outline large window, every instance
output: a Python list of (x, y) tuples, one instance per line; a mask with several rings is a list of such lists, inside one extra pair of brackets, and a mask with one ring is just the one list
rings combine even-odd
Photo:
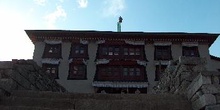
[(125, 47), (123, 53), (124, 51), (124, 55), (128, 56), (127, 55), (133, 56), (131, 55), (141, 55), (141, 49), (139, 48), (131, 47), (129, 48)]
[(182, 52), (183, 56), (192, 57), (199, 57), (199, 53), (198, 48), (197, 46), (189, 47), (183, 46), (182, 48)]
[(43, 70), (47, 73), (51, 75), (54, 79), (59, 79), (58, 72), (58, 65), (50, 64), (43, 64)]
[(124, 67), (123, 70), (123, 76), (140, 76), (140, 71), (141, 73), (140, 68), (126, 67)]
[(87, 79), (86, 74), (86, 65), (82, 64), (75, 64), (71, 63), (69, 67), (69, 72), (68, 79), (80, 80), (84, 80)]
[(71, 49), (70, 58), (87, 58), (88, 56), (88, 45), (78, 44), (72, 44)]
[(43, 58), (61, 58), (61, 44), (46, 44), (45, 47), (44, 51)]
[(165, 65), (158, 65), (156, 66), (155, 77), (155, 81), (159, 81), (162, 76), (162, 75), (164, 72), (167, 66)]
[(100, 51), (101, 55), (110, 55), (108, 56), (117, 55), (115, 56), (119, 55), (120, 49), (118, 46), (111, 46), (107, 47), (101, 47), (101, 53)]
[(126, 46), (110, 45), (101, 45), (100, 44), (99, 49), (98, 53), (99, 51), (98, 57), (101, 58), (111, 58), (126, 59), (144, 59), (144, 46)]
[(146, 77), (145, 67), (141, 66), (114, 66), (100, 65), (102, 66), (97, 66), (98, 74), (98, 80), (116, 81), (142, 81), (147, 80)]
[(171, 52), (171, 46), (155, 46), (155, 60), (171, 60), (172, 59)]

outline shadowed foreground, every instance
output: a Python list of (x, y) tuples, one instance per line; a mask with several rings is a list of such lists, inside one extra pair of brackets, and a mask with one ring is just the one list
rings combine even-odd
[(2, 110), (49, 110), (53, 109), (58, 110), (58, 109), (69, 110), (191, 110), (191, 106), (189, 101), (185, 98), (181, 96), (177, 95), (165, 94), (92, 94), (70, 93), (64, 93), (52, 92), (20, 91), (13, 91), (10, 97), (5, 96), (1, 97), (0, 105), (1, 109)]

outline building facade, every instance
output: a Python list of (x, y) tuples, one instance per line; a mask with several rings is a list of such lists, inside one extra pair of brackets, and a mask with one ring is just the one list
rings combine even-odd
[(66, 88), (69, 92), (92, 93), (146, 93), (153, 93), (153, 88), (157, 83), (164, 70), (169, 63), (170, 60), (177, 60), (180, 56), (195, 57), (202, 57), (207, 59), (207, 70), (214, 71), (219, 71), (220, 67), (219, 57), (210, 56), (209, 52), (209, 48), (217, 38), (219, 34), (193, 33), (155, 33), (133, 32), (117, 32), (95, 31), (79, 31), (57, 30), (26, 30), (27, 34), (35, 46), (33, 60), (49, 74), (52, 74), (56, 81)]

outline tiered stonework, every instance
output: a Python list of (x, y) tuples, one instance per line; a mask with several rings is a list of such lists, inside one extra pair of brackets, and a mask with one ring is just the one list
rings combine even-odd
[(175, 61), (170, 62), (170, 64), (167, 68), (156, 89), (157, 93), (166, 93), (179, 94), (183, 95), (189, 99), (191, 101), (193, 109), (198, 110), (198, 109), (215, 110), (219, 110), (220, 108), (220, 89), (219, 80), (220, 72), (212, 71), (207, 71), (205, 67), (206, 62), (206, 58), (180, 57), (178, 61), (173, 62)]
[(0, 62), (0, 89), (2, 93), (5, 93), (10, 92), (13, 90), (25, 90), (44, 91), (51, 91), (62, 92), (66, 91), (63, 87), (58, 84), (50, 75), (44, 72), (43, 71), (33, 60), (13, 60), (11, 63), (10, 61), (4, 62)]

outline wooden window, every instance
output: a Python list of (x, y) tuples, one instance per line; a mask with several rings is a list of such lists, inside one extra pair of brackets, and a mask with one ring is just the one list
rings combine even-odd
[(58, 66), (60, 65), (48, 64), (43, 64), (43, 70), (47, 73), (51, 75), (54, 79), (59, 79), (58, 72)]
[(101, 49), (101, 53), (100, 51), (101, 55), (107, 55), (111, 56), (115, 55), (116, 56), (120, 54), (120, 48), (117, 46), (108, 46), (104, 47), (100, 47)]
[(189, 47), (183, 46), (182, 48), (182, 52), (183, 56), (192, 57), (199, 57), (199, 53), (198, 48), (197, 46)]
[(128, 76), (129, 72), (128, 74), (128, 68), (123, 68), (123, 74), (124, 76)]
[(135, 51), (135, 55), (141, 55), (141, 52), (139, 48), (136, 48)]
[(114, 55), (119, 55), (120, 50), (119, 47), (115, 47), (114, 50)]
[(86, 65), (80, 64), (81, 65), (71, 63), (69, 67), (69, 73), (68, 78), (69, 80), (73, 79), (78, 80), (86, 80), (87, 79), (86, 74)]
[(128, 67), (124, 67), (123, 70), (123, 75), (126, 76), (140, 76), (141, 72), (141, 69), (139, 68)]
[(107, 47), (103, 47), (102, 50), (102, 55), (108, 55), (108, 51)]
[(140, 76), (141, 72), (140, 68), (136, 68), (136, 71), (135, 69), (136, 76)]
[(128, 48), (124, 48), (124, 55), (128, 55)]
[(129, 55), (135, 55), (135, 53), (134, 48), (129, 48)]
[(71, 49), (70, 58), (88, 58), (88, 45), (78, 44), (72, 44)]
[(171, 60), (172, 59), (171, 54), (171, 46), (155, 46), (155, 60)]
[(123, 50), (124, 55), (128, 56), (126, 55), (128, 55), (132, 56), (137, 55), (137, 56), (143, 54), (141, 51), (141, 48), (130, 47), (130, 48), (125, 47)]
[(156, 66), (155, 77), (155, 81), (159, 81), (167, 66), (165, 65), (158, 65)]
[(105, 65), (107, 66), (101, 65), (103, 66), (97, 66), (98, 74), (98, 80), (108, 80), (106, 81), (116, 80), (120, 81), (135, 80), (142, 81), (146, 78), (144, 74), (145, 74), (145, 70), (144, 67), (140, 66), (139, 68), (139, 66), (135, 67), (131, 66), (113, 66)]
[(144, 61), (144, 46), (133, 46), (121, 45), (123, 46), (115, 45), (99, 45), (98, 58), (104, 58), (109, 59), (113, 58), (120, 59), (143, 59)]
[(43, 58), (61, 58), (61, 44), (46, 44), (45, 47), (44, 51)]

